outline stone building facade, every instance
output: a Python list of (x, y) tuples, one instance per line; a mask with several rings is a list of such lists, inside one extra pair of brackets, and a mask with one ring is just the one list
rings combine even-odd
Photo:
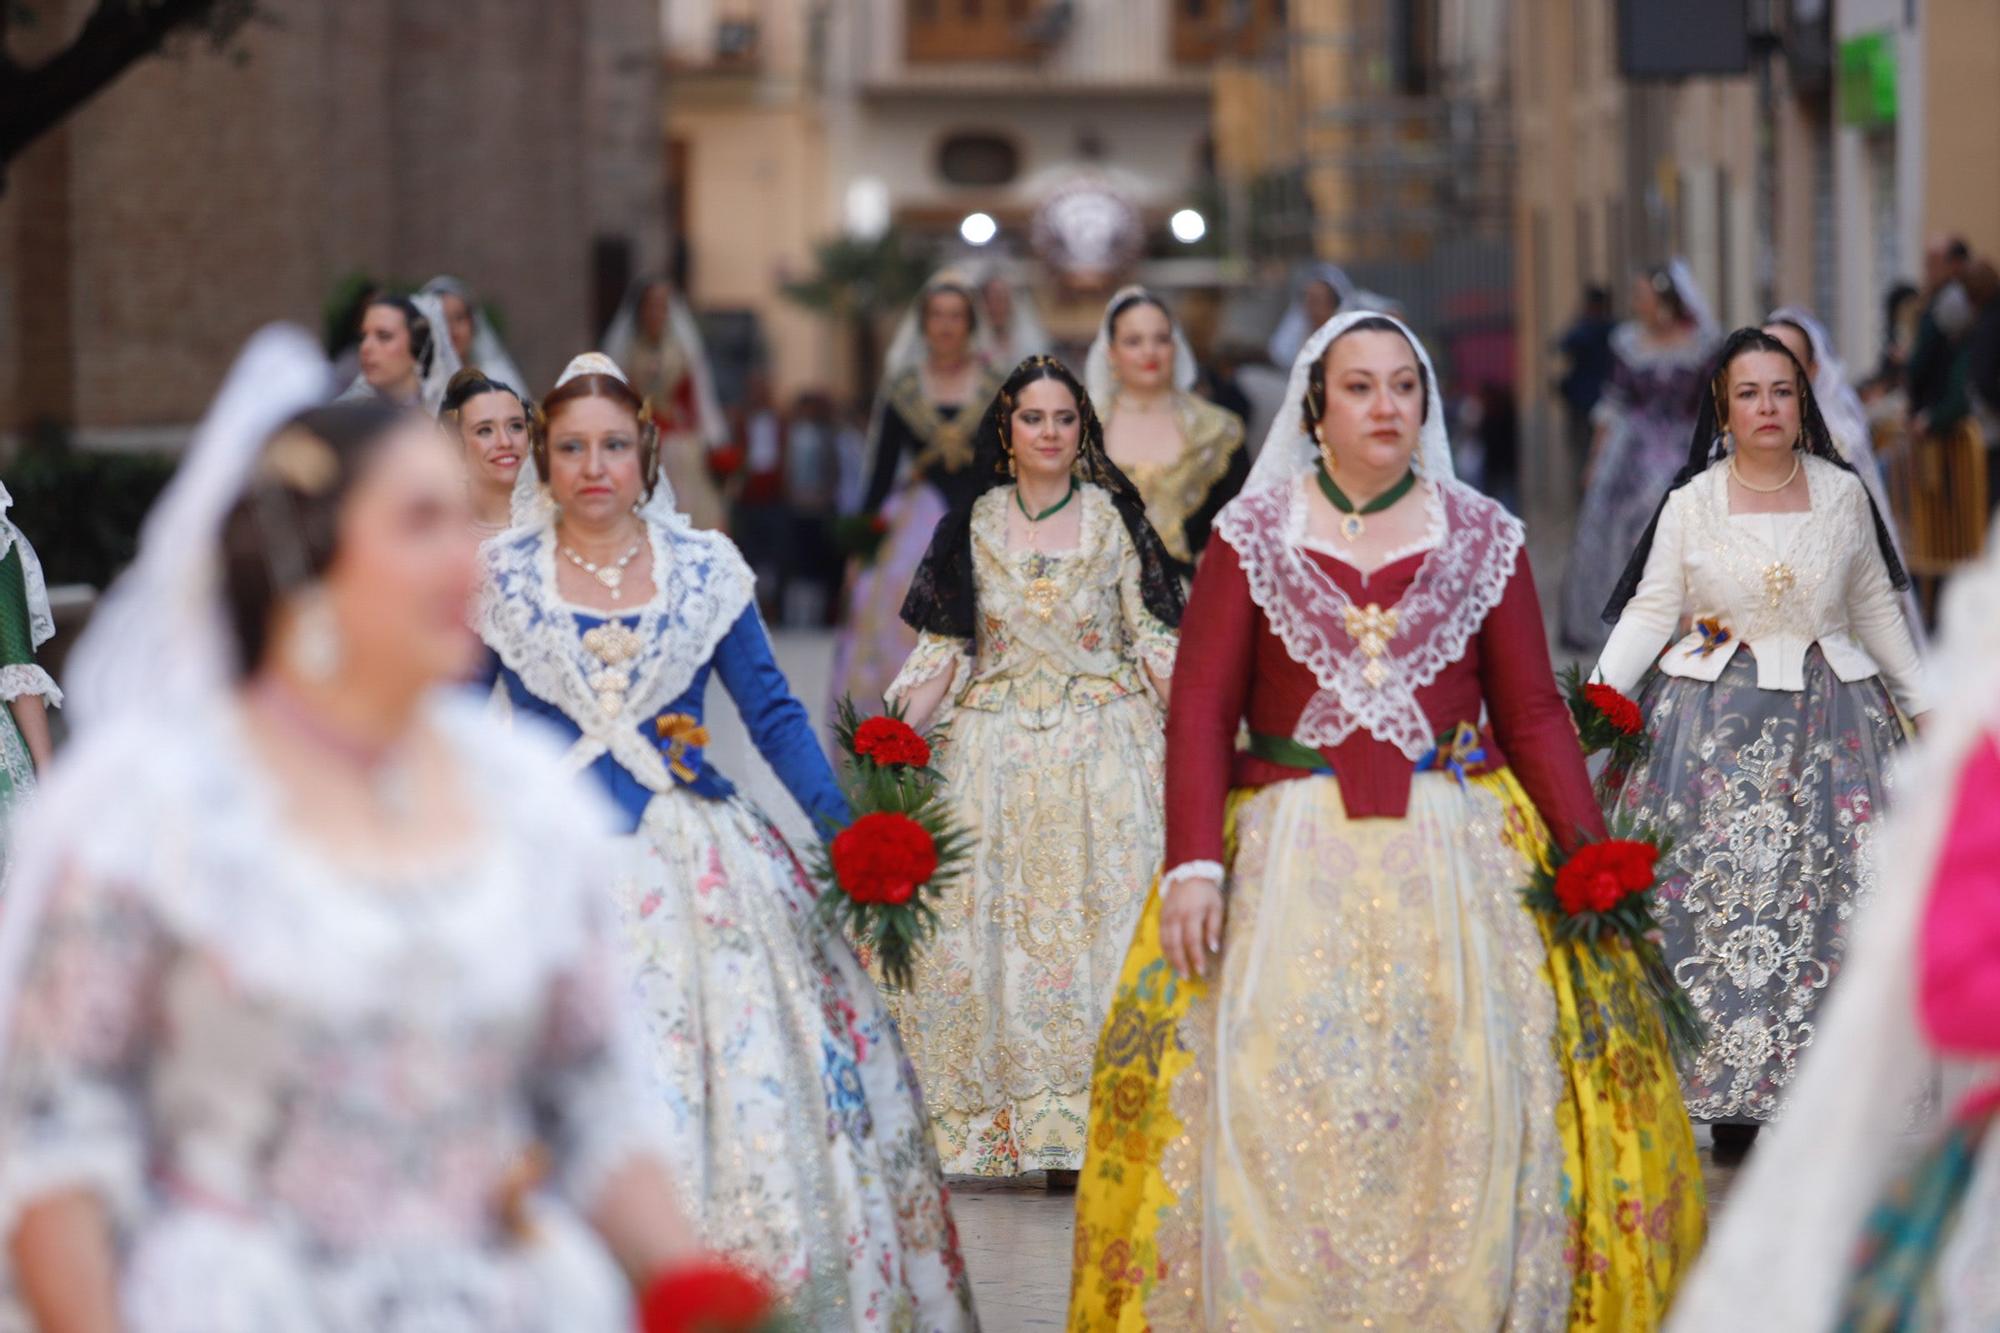
[[(660, 0), (454, 0), (450, 5), (389, 0), (270, 0), (230, 53), (198, 40), (138, 65), (13, 164), (0, 203), (0, 436), (49, 420), (75, 429), (83, 441), (116, 447), (172, 444), (197, 415), (244, 336), (268, 320), (297, 320), (318, 332), (333, 282), (354, 271), (414, 284), (445, 271), (465, 279), (497, 307), (522, 369), (541, 388), (568, 355), (590, 344), (625, 275), (661, 263), (667, 248), (660, 102), (662, 73)], [(49, 3), (43, 29), (62, 33), (61, 3)], [(67, 0), (72, 25), (87, 5)]]

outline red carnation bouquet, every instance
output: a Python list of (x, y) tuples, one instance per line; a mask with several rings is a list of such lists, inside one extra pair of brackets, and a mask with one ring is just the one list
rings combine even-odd
[(817, 853), (813, 871), (822, 888), (819, 910), (879, 963), (884, 981), (903, 990), (911, 985), (916, 948), (935, 930), (939, 918), (934, 904), (968, 859), (970, 841), (940, 796), (945, 779), (931, 766), (931, 746), (892, 708), (888, 715), (860, 719), (850, 699), (841, 702), (835, 735), (845, 755), (845, 788), (854, 818)]
[(679, 1265), (658, 1274), (643, 1294), (638, 1324), (639, 1333), (791, 1333), (796, 1325), (781, 1311), (776, 1293), (763, 1277), (727, 1259), (711, 1256)]
[(1551, 847), (1549, 867), (1538, 869), (1522, 896), (1530, 906), (1555, 918), (1555, 936), (1562, 941), (1580, 941), (1595, 949), (1607, 935), (1621, 937), (1637, 957), (1646, 986), (1658, 1004), (1668, 1040), (1677, 1055), (1690, 1058), (1699, 1053), (1707, 1040), (1701, 1018), (1665, 963), (1651, 896), (1656, 887), (1656, 862), (1670, 850), (1667, 844), (1621, 836), (1583, 844), (1567, 855)]
[(1628, 767), (1645, 756), (1650, 745), (1643, 714), (1636, 702), (1609, 685), (1584, 682), (1580, 668), (1572, 665), (1560, 676), (1564, 695), (1586, 756), (1608, 751), (1615, 764)]

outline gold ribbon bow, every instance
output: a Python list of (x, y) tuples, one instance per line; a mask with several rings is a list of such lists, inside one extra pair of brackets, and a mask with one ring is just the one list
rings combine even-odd
[(709, 733), (693, 716), (683, 713), (673, 713), (660, 716), (655, 723), (657, 736), (666, 743), (665, 758), (671, 774), (683, 783), (692, 783), (697, 775), (685, 762), (690, 750), (699, 750), (709, 744)]

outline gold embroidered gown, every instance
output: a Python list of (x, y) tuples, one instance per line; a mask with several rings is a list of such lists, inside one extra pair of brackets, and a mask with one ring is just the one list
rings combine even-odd
[(1243, 422), (1236, 414), (1183, 391), (1175, 394), (1174, 409), (1184, 449), (1170, 462), (1121, 464), (1121, 469), (1138, 489), (1146, 505), (1147, 517), (1185, 578), (1190, 576), (1218, 511), (1240, 491), (1249, 468)]
[(1105, 491), (1080, 486), (1081, 534), (1075, 550), (1048, 554), (1006, 547), (1007, 509), (1016, 503), (1011, 486), (992, 489), (975, 503), (971, 524), (979, 616), (976, 644), (927, 632), (890, 689), (892, 701), (957, 663), (936, 759), (961, 818), (977, 837), (972, 867), (943, 903), (943, 925), (921, 956), (913, 992), (898, 998), (899, 1023), (930, 1108), (936, 1141), (947, 1173), (993, 1175), (1082, 1166), (1094, 1044), (1163, 847), (1163, 713), (1145, 673), (1170, 674), (1177, 635), (1147, 610), (1140, 589), (1140, 560), (1122, 520)]

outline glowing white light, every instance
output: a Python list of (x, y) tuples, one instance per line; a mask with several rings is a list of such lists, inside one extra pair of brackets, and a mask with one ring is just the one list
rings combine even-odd
[(966, 216), (960, 224), (959, 231), (963, 240), (974, 246), (984, 246), (994, 239), (999, 229), (996, 221), (989, 215), (983, 212), (975, 212)]
[(874, 240), (880, 237), (890, 225), (892, 212), (890, 192), (886, 183), (874, 177), (858, 177), (849, 184), (844, 201), (845, 224), (848, 234), (862, 240)]
[(1191, 244), (1199, 241), (1205, 236), (1207, 228), (1206, 220), (1201, 213), (1191, 208), (1185, 208), (1173, 214), (1169, 223), (1172, 234), (1180, 243)]

